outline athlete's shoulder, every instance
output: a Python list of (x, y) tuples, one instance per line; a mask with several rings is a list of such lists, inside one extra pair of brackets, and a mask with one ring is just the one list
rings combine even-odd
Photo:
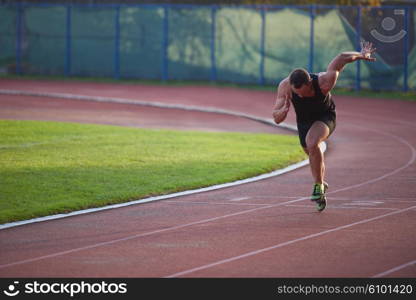
[(320, 80), (324, 79), (327, 74), (327, 72), (318, 72), (320, 73), (315, 73), (315, 74), (318, 78), (318, 80)]
[(279, 95), (286, 98), (290, 98), (291, 96), (291, 88), (290, 84), (289, 77), (287, 77), (285, 78), (279, 82), (277, 89), (278, 95)]
[(289, 77), (287, 77), (285, 78), (279, 82), (278, 87), (278, 89), (290, 89), (290, 84)]
[(331, 88), (331, 83), (330, 85), (332, 79), (331, 74), (328, 74), (328, 72), (319, 72), (321, 73), (317, 73), (318, 79), (318, 83), (321, 90), (324, 95), (328, 94), (330, 92)]
[(277, 98), (280, 99), (291, 99), (292, 95), (291, 94), (291, 88), (289, 78), (287, 77), (280, 81), (277, 88)]

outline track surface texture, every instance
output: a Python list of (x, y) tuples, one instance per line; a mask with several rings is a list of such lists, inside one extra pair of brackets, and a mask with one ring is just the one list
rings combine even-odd
[[(392, 100), (358, 99), (334, 95), (338, 113), (337, 128), (329, 140), (326, 155), (327, 180), (330, 185), (327, 209), (321, 213), (316, 212), (308, 198), (313, 184), (308, 166), (276, 177), (224, 189), (43, 222), (24, 225), (0, 230), (0, 277), (366, 277), (416, 277), (416, 139), (416, 104)], [(99, 103), (28, 96), (0, 95), (0, 119), (27, 119), (109, 124), (138, 127), (277, 133), (294, 134), (287, 131), (242, 118), (218, 114), (110, 103)], [(0, 81), (1, 89), (111, 97), (216, 108), (251, 114), (264, 118), (270, 118), (275, 93), (230, 88), (153, 86), (46, 81), (4, 80)], [(286, 122), (295, 125), (293, 107)]]

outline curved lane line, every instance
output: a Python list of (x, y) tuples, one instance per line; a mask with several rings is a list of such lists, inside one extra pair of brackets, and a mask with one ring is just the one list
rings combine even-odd
[(377, 275), (372, 276), (372, 278), (380, 278), (390, 274), (398, 271), (404, 268), (409, 267), (415, 265), (416, 265), (416, 260), (414, 260), (409, 262), (393, 268), (388, 270), (381, 273), (375, 274)]
[(281, 243), (265, 248), (259, 249), (236, 256), (225, 259), (208, 264), (197, 267), (179, 272), (166, 276), (164, 278), (172, 278), (181, 276), (196, 272), (197, 271), (203, 270), (220, 265), (238, 260), (244, 258), (256, 255), (261, 253), (279, 248), (296, 243), (302, 241), (310, 239), (341, 230), (352, 227), (356, 225), (364, 224), (369, 222), (383, 218), (389, 216), (401, 213), (414, 209), (416, 206), (403, 209), (363, 220), (345, 225), (333, 228), (302, 237), (292, 240)]
[[(301, 198), (276, 204), (255, 208), (234, 213), (197, 221), (190, 223), (178, 225), (154, 231), (129, 236), (122, 238), (99, 243), (55, 253), (14, 262), (2, 265), (0, 265), (0, 269), (32, 262), (64, 255), (72, 253), (112, 244), (159, 233), (214, 221), (225, 218), (279, 206), (302, 201), (310, 197), (303, 197)], [(323, 235), (331, 232), (336, 231), (356, 225), (365, 223), (414, 209), (416, 206), (407, 208), (368, 219), (337, 227), (283, 243), (236, 256), (225, 259), (202, 266), (186, 270), (166, 276), (167, 277), (173, 277), (188, 274), (199, 270), (206, 269), (213, 266), (232, 261), (291, 244), (300, 241)], [(387, 133), (371, 129), (380, 134), (388, 135), (409, 147), (411, 151), (411, 156), (407, 163), (396, 169), (379, 177), (368, 180), (358, 185), (352, 185), (330, 192), (333, 193), (353, 189), (366, 184), (370, 184), (379, 181), (400, 171), (406, 168), (415, 162), (416, 158), (416, 149), (404, 139)]]
[[(192, 106), (177, 104), (170, 104), (159, 102), (154, 102), (138, 100), (133, 100), (121, 98), (101, 97), (90, 96), (60, 93), (47, 93), (0, 89), (0, 94), (6, 95), (43, 97), (84, 101), (90, 101), (106, 103), (113, 103), (134, 105), (155, 107), (169, 109), (177, 109), (210, 113), (215, 113), (228, 115), (245, 118), (275, 127), (280, 127), (292, 131), (297, 131), (296, 126), (291, 125), (284, 123), (277, 125), (271, 120), (243, 113), (209, 107)], [(76, 211), (70, 213), (53, 215), (26, 220), (7, 223), (0, 225), (0, 230), (4, 229), (33, 223), (52, 220), (84, 214), (133, 205), (173, 198), (225, 188), (253, 182), (281, 175), (305, 166), (309, 164), (308, 159), (302, 161), (272, 172), (249, 178), (232, 182), (196, 189), (175, 193), (141, 199), (113, 205)], [(326, 143), (322, 143), (324, 153), (327, 150)]]
[[(224, 259), (208, 264), (197, 267), (172, 274), (164, 277), (169, 278), (178, 277), (199, 271), (244, 258), (252, 256), (268, 251), (292, 244), (297, 242), (306, 240), (329, 233), (337, 231), (357, 225), (363, 224), (389, 216), (394, 215), (412, 210), (416, 208), (416, 206), (412, 206), (404, 209), (394, 211), (386, 214), (377, 216), (334, 228), (288, 241), (265, 248), (259, 249), (236, 256)], [(416, 149), (408, 142), (404, 139), (395, 135), (378, 130), (366, 128), (366, 130), (369, 130), (381, 135), (385, 135), (395, 139), (409, 148), (411, 152), (410, 158), (407, 163), (398, 168), (383, 175), (363, 182), (359, 184), (352, 185), (329, 192), (326, 194), (331, 194), (356, 188), (382, 180), (401, 171), (415, 163), (416, 159)], [(389, 273), (387, 270), (386, 272), (374, 275), (380, 277)], [(349, 124), (351, 126), (361, 128), (360, 126)], [(407, 267), (410, 263), (403, 266)], [(298, 202), (295, 200), (291, 202)], [(392, 272), (397, 270), (395, 268)], [(401, 268), (402, 266), (396, 267)]]

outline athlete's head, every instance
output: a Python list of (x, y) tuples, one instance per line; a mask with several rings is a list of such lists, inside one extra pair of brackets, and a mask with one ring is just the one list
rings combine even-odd
[(302, 68), (297, 68), (299, 69), (294, 69), (290, 74), (289, 79), (291, 87), (294, 92), (300, 96), (302, 96), (309, 93), (310, 91), (312, 79), (311, 78), (308, 71)]

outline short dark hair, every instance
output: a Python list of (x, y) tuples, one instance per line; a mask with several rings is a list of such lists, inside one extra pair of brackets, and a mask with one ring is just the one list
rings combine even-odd
[(292, 71), (289, 78), (290, 82), (290, 84), (294, 86), (294, 88), (298, 89), (299, 88), (305, 84), (307, 84), (311, 79), (310, 75), (309, 75), (308, 71), (302, 68), (299, 68)]

